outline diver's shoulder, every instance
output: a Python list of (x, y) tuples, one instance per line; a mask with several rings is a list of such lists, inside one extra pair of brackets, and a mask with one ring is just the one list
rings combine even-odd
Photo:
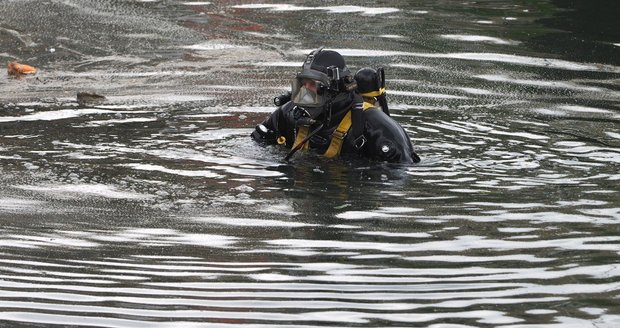
[(364, 115), (368, 117), (384, 117), (389, 118), (389, 116), (384, 113), (381, 109), (381, 108), (374, 106), (376, 107), (371, 107), (365, 110), (364, 111)]
[(374, 126), (392, 126), (397, 124), (393, 119), (382, 111), (381, 108), (375, 107), (371, 107), (364, 111), (364, 117), (366, 122)]
[(287, 112), (293, 110), (295, 106), (293, 102), (294, 101), (289, 101), (284, 104), (278, 107), (278, 109), (284, 112)]

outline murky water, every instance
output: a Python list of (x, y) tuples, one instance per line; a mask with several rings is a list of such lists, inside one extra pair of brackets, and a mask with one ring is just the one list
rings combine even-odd
[[(620, 119), (619, 48), (614, 2), (563, 7), (552, 1), (433, 2), (429, 1), (350, 2), (263, 4), (247, 1), (120, 1), (116, 0), (4, 1), (0, 5), (0, 59), (26, 62), (41, 69), (36, 77), (13, 79), (0, 71), (0, 326), (195, 327), (314, 326), (551, 327), (616, 327), (620, 325)], [(255, 125), (273, 110), (270, 98), (287, 89), (289, 79), (309, 50), (322, 45), (341, 52), (354, 70), (370, 65), (386, 67), (390, 108), (396, 120), (406, 128), (422, 158), (420, 165), (405, 167), (363, 162), (329, 161), (302, 153), (290, 165), (281, 161), (286, 151), (254, 145), (247, 137)], [(94, 92), (107, 96), (104, 103), (90, 106), (76, 103), (76, 92)]]

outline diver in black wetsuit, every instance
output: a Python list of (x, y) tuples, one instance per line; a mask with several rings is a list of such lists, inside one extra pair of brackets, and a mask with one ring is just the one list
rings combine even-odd
[(410, 140), (404, 129), (389, 116), (385, 94), (383, 71), (367, 68), (360, 70), (354, 78), (346, 66), (343, 56), (336, 52), (320, 48), (308, 55), (294, 81), (289, 100), (284, 97), (285, 102), (260, 124), (250, 136), (259, 143), (284, 145), (291, 150), (286, 158), (287, 161), (297, 150), (310, 149), (329, 158), (347, 154), (356, 154), (367, 159), (397, 163), (416, 163), (421, 160), (414, 151)]

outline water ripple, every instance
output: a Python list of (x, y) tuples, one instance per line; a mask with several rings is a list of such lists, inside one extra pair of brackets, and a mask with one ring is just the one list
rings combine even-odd
[[(5, 60), (26, 60), (40, 69), (37, 75), (0, 81), (0, 326), (195, 327), (341, 327), (345, 326), (508, 327), (620, 327), (616, 302), (620, 294), (618, 173), (619, 151), (617, 63), (612, 58), (618, 48), (601, 34), (560, 24), (569, 21), (605, 23), (605, 15), (593, 16), (574, 4), (516, 2), (390, 2), (391, 7), (364, 5), (253, 4), (161, 1), (65, 0), (38, 5), (35, 1), (5, 1), (0, 8), (0, 43)], [(254, 126), (275, 110), (271, 98), (291, 88), (287, 83), (310, 50), (321, 45), (342, 52), (352, 72), (366, 66), (386, 68), (386, 84), (392, 118), (406, 130), (423, 161), (406, 166), (346, 159), (325, 160), (311, 153), (298, 153), (292, 163), (282, 163), (286, 151), (278, 147), (262, 147), (248, 140)], [(77, 102), (75, 92), (92, 91), (105, 96), (105, 102), (91, 107)], [(364, 18), (351, 24), (351, 15)], [(613, 28), (615, 21), (600, 26)]]

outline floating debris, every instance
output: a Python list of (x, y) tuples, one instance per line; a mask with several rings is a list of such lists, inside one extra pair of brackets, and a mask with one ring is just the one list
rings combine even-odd
[(37, 71), (37, 69), (29, 65), (23, 64), (18, 63), (17, 61), (13, 61), (13, 62), (8, 63), (7, 68), (8, 74), (12, 76), (19, 76), (29, 74), (35, 74)]
[(84, 92), (78, 92), (77, 95), (77, 102), (81, 105), (91, 105), (100, 104), (106, 101), (106, 97), (94, 93)]

